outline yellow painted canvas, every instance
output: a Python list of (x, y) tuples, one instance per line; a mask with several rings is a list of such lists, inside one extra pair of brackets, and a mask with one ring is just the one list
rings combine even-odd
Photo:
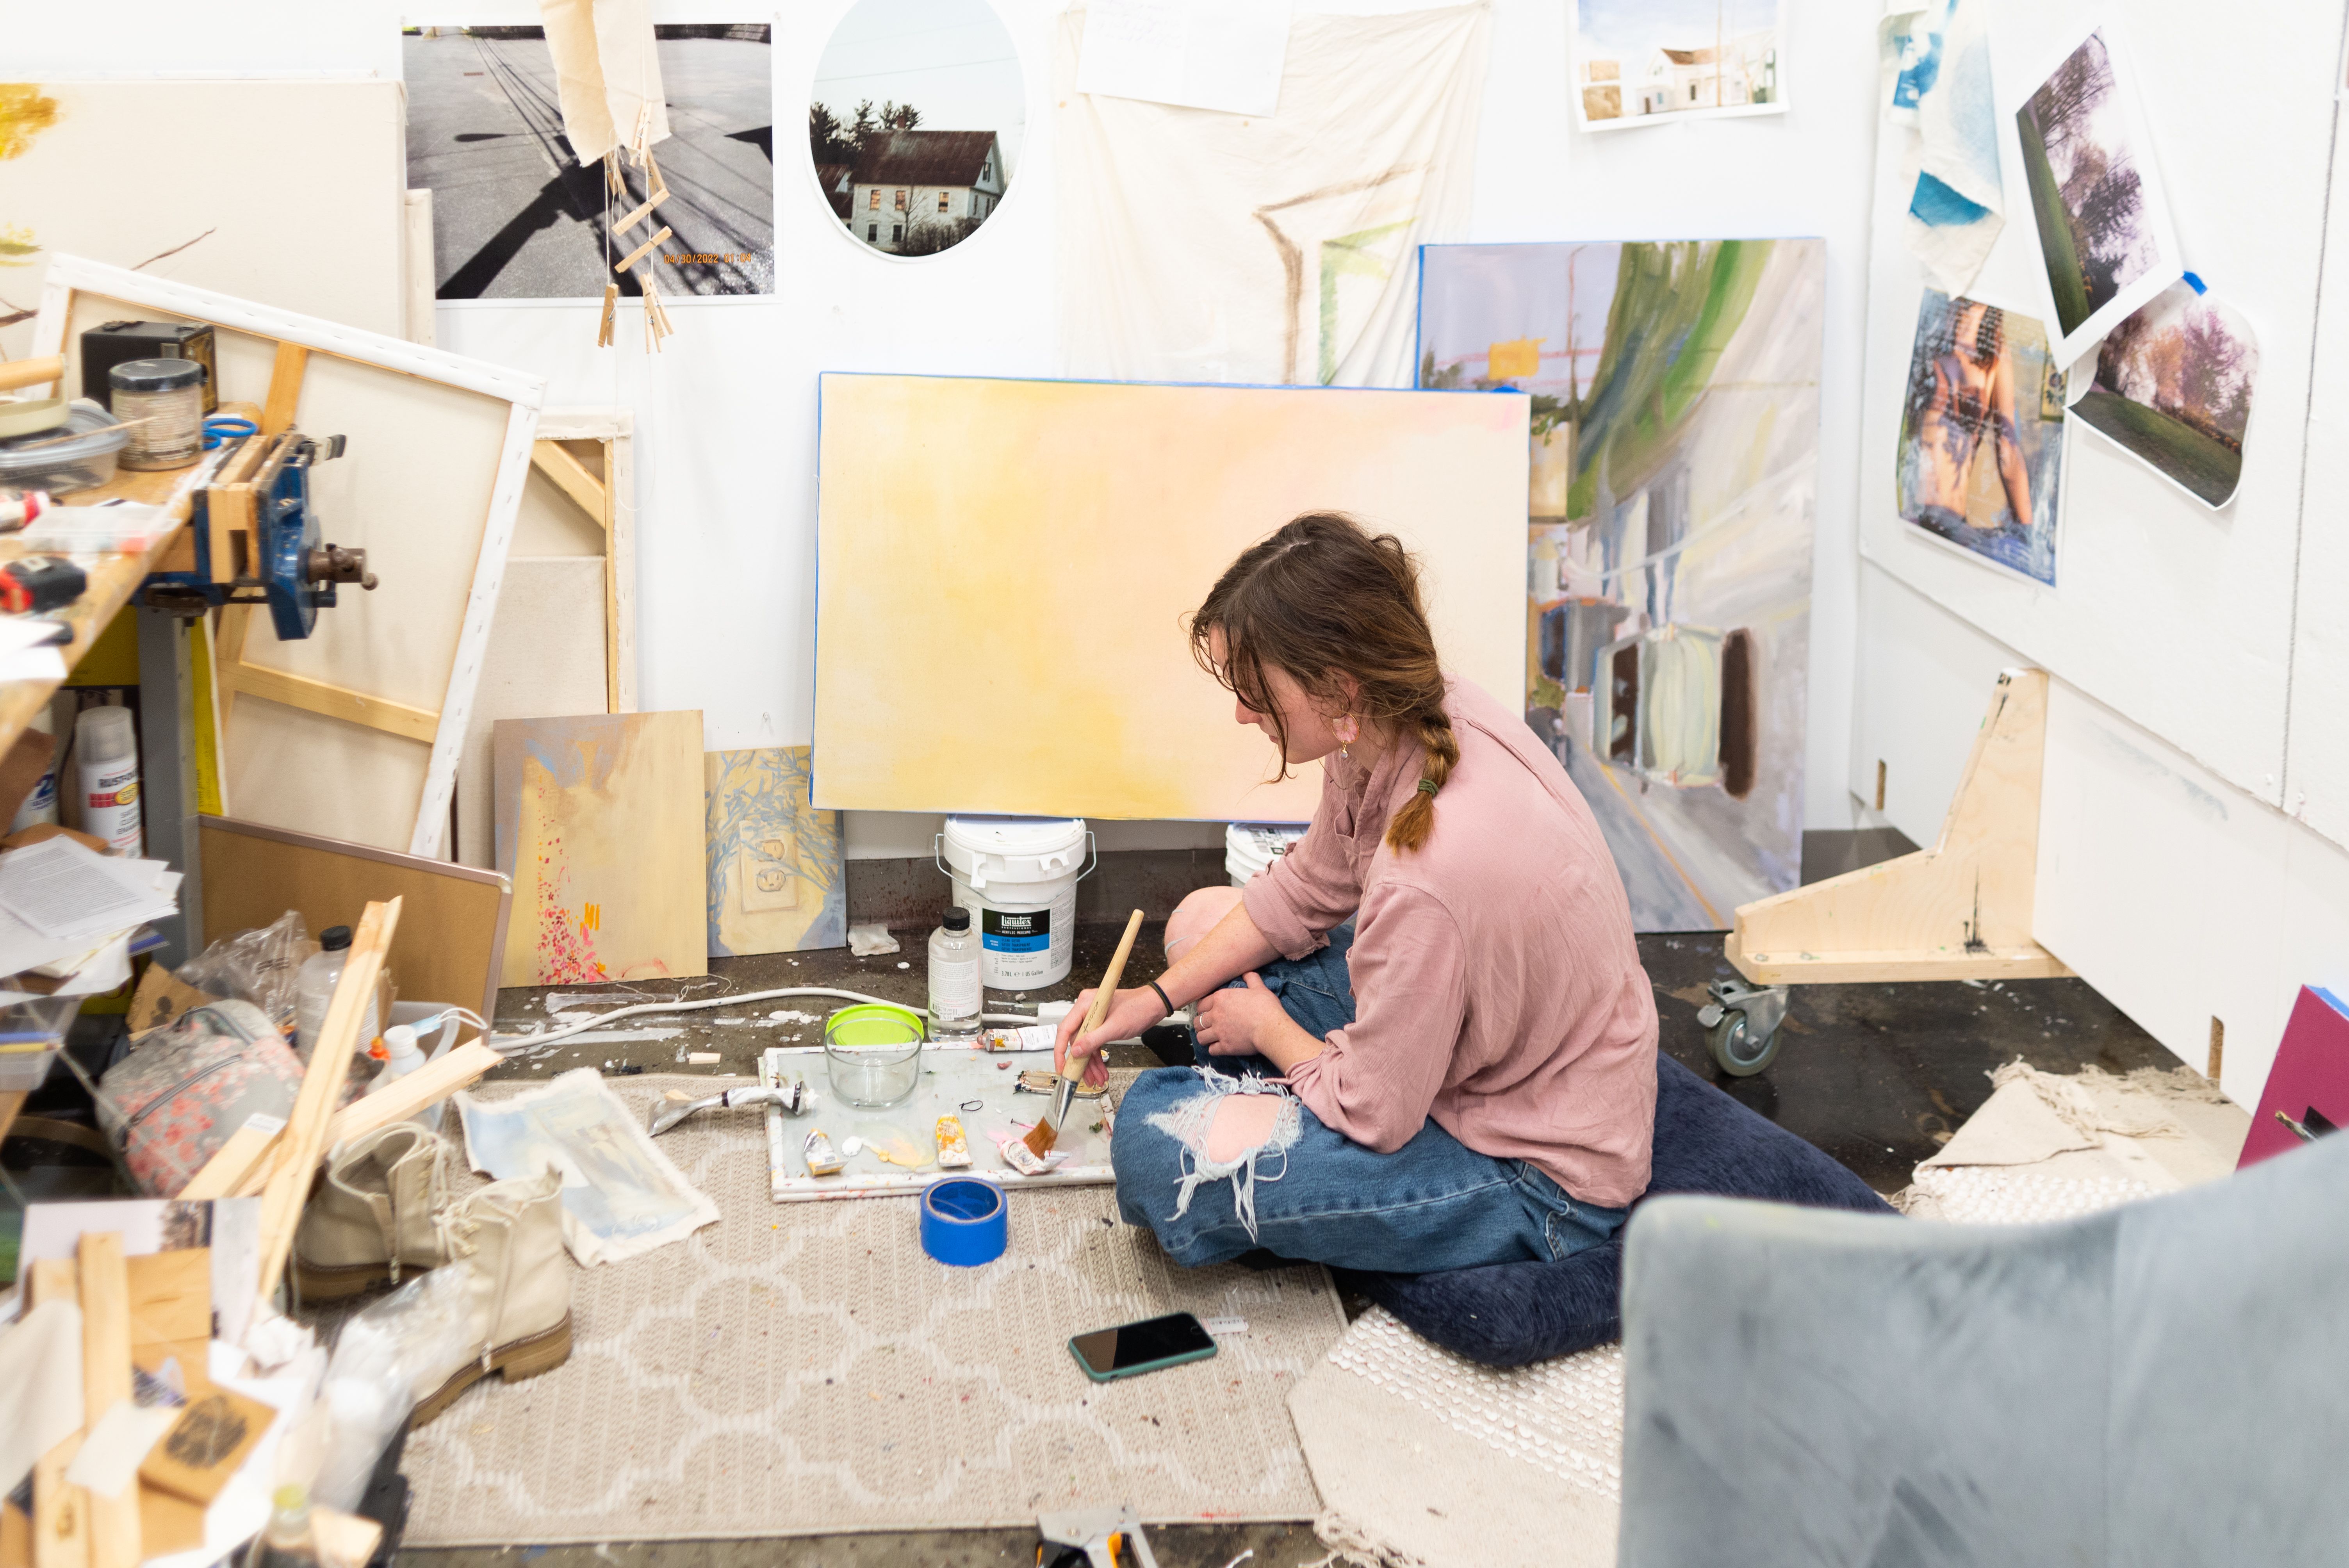
[(705, 753), (707, 942), (711, 957), (841, 947), (846, 943), (846, 893), (839, 814), (809, 806), (811, 749), (801, 746)]
[(1183, 620), (1238, 552), (1301, 511), (1340, 510), (1401, 538), (1423, 562), (1431, 618), (1446, 667), (1512, 702), (1522, 683), (1530, 398), (1361, 389), (1174, 386), (833, 374), (823, 377), (813, 803), (825, 808), (1236, 820), (1306, 820), (1320, 787), (1316, 766), (1282, 782), (1262, 732), (1235, 724), (1233, 699), (1192, 662)]
[(514, 888), (501, 985), (585, 984), (706, 974), (702, 715), (690, 711), (498, 721), (492, 733), (496, 858)]

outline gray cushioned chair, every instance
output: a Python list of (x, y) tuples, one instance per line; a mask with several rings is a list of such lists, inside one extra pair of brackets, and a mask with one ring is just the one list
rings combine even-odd
[(1736, 1200), (1663, 1197), (1640, 1208), (1629, 1228), (1623, 1299), (1628, 1368), (1620, 1563), (1625, 1567), (1994, 1568), (2305, 1564), (2349, 1563), (2349, 1137), (2338, 1135), (2218, 1182), (2073, 1221), (2011, 1228), (1904, 1223)]

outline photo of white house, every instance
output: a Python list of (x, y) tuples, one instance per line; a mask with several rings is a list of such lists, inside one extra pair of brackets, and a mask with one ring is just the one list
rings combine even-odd
[(1578, 114), (1587, 130), (1662, 121), (1671, 116), (1760, 114), (1783, 110), (1782, 44), (1776, 0), (1578, 0), (1574, 61)]

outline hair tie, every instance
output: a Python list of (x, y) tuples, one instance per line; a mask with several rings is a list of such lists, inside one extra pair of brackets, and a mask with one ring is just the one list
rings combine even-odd
[(1440, 787), (1434, 780), (1423, 778), (1417, 782), (1416, 790), (1432, 798), (1437, 795)]

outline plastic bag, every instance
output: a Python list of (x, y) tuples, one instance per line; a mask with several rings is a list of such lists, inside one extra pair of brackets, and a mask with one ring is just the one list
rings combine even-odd
[(98, 1112), (101, 1126), (120, 1149), (125, 1167), (141, 1193), (151, 1196), (176, 1195), (253, 1114), (288, 1118), (303, 1078), (303, 1068), (264, 1011), (249, 1002), (229, 999), (190, 1009), (175, 1021), (143, 1037), (138, 1047), (106, 1071), (99, 1082)]
[(240, 999), (261, 1008), (288, 1041), (293, 1037), (297, 1005), (297, 974), (301, 965), (319, 945), (308, 936), (305, 921), (298, 912), (290, 911), (264, 929), (241, 931), (214, 942), (174, 972), (180, 980), (214, 995)]
[(320, 1403), (326, 1412), (326, 1432), (312, 1493), (314, 1501), (347, 1511), (356, 1510), (381, 1453), (417, 1402), (419, 1380), (464, 1362), (469, 1346), (469, 1309), (475, 1284), (471, 1260), (461, 1258), (416, 1278), (353, 1316), (343, 1327), (320, 1392)]

